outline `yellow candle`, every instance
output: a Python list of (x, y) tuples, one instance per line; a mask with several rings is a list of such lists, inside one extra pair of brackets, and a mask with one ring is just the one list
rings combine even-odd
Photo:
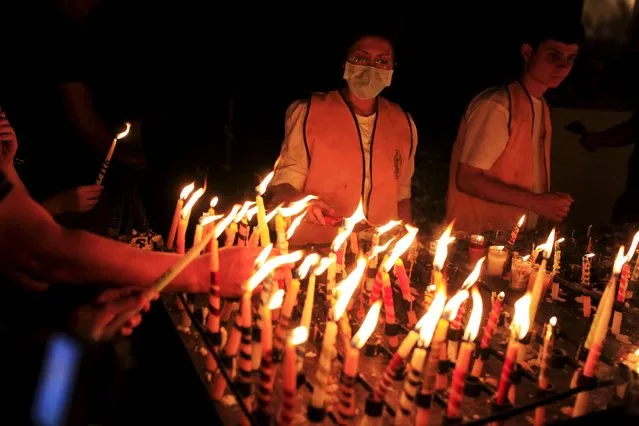
[(491, 246), (488, 251), (487, 266), (486, 272), (488, 276), (501, 276), (503, 273), (505, 263), (508, 257), (508, 251), (502, 246)]
[(279, 320), (274, 333), (274, 348), (273, 346), (275, 361), (281, 360), (279, 357), (284, 347), (286, 336), (289, 330), (290, 319), (295, 302), (297, 299), (300, 284), (298, 278), (293, 278), (286, 294), (280, 314)]
[(333, 321), (327, 321), (325, 328), (318, 366), (316, 371), (314, 389), (311, 402), (312, 406), (319, 409), (324, 408), (326, 393), (326, 384), (331, 371), (331, 364), (336, 355), (335, 345), (337, 336), (337, 324)]

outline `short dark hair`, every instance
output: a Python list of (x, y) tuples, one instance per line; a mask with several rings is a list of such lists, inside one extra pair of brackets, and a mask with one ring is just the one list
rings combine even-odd
[(532, 19), (527, 23), (525, 33), (522, 39), (522, 44), (530, 44), (535, 49), (545, 41), (552, 40), (567, 44), (576, 44), (581, 45), (585, 39), (585, 31), (583, 26), (579, 17), (571, 16), (567, 16), (564, 14), (558, 14), (540, 20)]
[(393, 56), (397, 62), (397, 57), (398, 45), (396, 33), (392, 29), (384, 28), (367, 28), (365, 29), (361, 29), (355, 32), (350, 33), (346, 39), (347, 41), (343, 50), (343, 57), (346, 58), (351, 48), (359, 41), (367, 37), (374, 37), (383, 39), (389, 42), (393, 49)]

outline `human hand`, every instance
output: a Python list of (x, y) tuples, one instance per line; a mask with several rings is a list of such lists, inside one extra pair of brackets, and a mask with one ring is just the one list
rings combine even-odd
[(562, 222), (569, 213), (571, 205), (574, 200), (569, 194), (563, 193), (546, 193), (542, 194), (536, 194), (532, 209), (532, 210), (542, 217), (555, 222)]
[(83, 213), (92, 210), (98, 202), (103, 188), (101, 185), (89, 185), (78, 187), (62, 192), (43, 202), (43, 206), (53, 215), (68, 213)]
[[(159, 294), (154, 292), (149, 295), (142, 293), (140, 288), (120, 288), (118, 289), (109, 289), (100, 294), (95, 303), (80, 307), (74, 314), (72, 326), (77, 333), (84, 337), (93, 341), (102, 341), (110, 339), (119, 334), (126, 336), (131, 335), (133, 331), (142, 321), (141, 311), (148, 311), (150, 307), (150, 302), (158, 298)], [(132, 311), (138, 311), (122, 327), (114, 328), (117, 321), (121, 315), (127, 315)]]
[(333, 209), (324, 201), (320, 199), (310, 201), (307, 208), (307, 212), (305, 216), (304, 221), (311, 224), (323, 226), (327, 224), (327, 220), (325, 216), (335, 216), (337, 215), (334, 209)]
[(12, 166), (18, 148), (17, 139), (15, 132), (8, 120), (7, 120), (4, 112), (0, 111), (0, 168), (5, 169)]

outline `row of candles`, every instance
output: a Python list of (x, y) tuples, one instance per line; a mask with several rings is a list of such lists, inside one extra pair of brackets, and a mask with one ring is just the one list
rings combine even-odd
[[(199, 221), (192, 250), (201, 253), (208, 244), (211, 260), (211, 286), (206, 324), (218, 352), (223, 350), (225, 363), (239, 355), (239, 373), (235, 379), (246, 405), (252, 409), (252, 372), (259, 370), (256, 411), (267, 418), (271, 416), (275, 363), (282, 362), (283, 394), (279, 423), (290, 424), (296, 411), (294, 399), (303, 358), (295, 348), (306, 341), (311, 326), (315, 292), (315, 280), (327, 270), (327, 296), (330, 312), (325, 325), (313, 394), (308, 412), (310, 421), (320, 419), (326, 410), (327, 384), (336, 350), (338, 333), (344, 338), (345, 353), (335, 414), (340, 424), (349, 424), (355, 416), (354, 385), (357, 379), (360, 350), (376, 328), (383, 306), (388, 322), (389, 312), (394, 309), (380, 293), (388, 286), (388, 273), (392, 270), (397, 277), (404, 277), (401, 257), (413, 242), (418, 230), (406, 224), (403, 238), (392, 238), (383, 246), (378, 244), (381, 235), (399, 225), (397, 221), (377, 228), (376, 241), (368, 253), (359, 256), (354, 269), (348, 275), (342, 268), (343, 280), (335, 283), (336, 269), (343, 264), (345, 244), (357, 223), (365, 219), (360, 205), (352, 217), (344, 219), (329, 256), (322, 258), (315, 252), (306, 256), (300, 251), (288, 253), (286, 243), (303, 217), (305, 208), (313, 195), (284, 207), (280, 205), (267, 215), (262, 197), (272, 174), (257, 187), (256, 201), (234, 206), (228, 215), (215, 215), (213, 199), (210, 210)], [(394, 378), (410, 358), (396, 419), (398, 425), (411, 417), (417, 405), (416, 424), (429, 424), (431, 403), (434, 391), (447, 388), (447, 361), (451, 355), (455, 365), (446, 416), (452, 420), (460, 417), (465, 380), (475, 353), (471, 376), (481, 376), (486, 352), (495, 331), (504, 300), (503, 293), (494, 299), (479, 348), (474, 345), (482, 317), (482, 300), (475, 285), (481, 273), (485, 258), (480, 259), (460, 290), (447, 300), (447, 284), (442, 271), (451, 239), (452, 223), (438, 241), (433, 267), (434, 296), (428, 310), (400, 344), (370, 399), (364, 421), (370, 424), (380, 420), (381, 412), (379, 408)], [(233, 241), (239, 228), (241, 244), (262, 245), (264, 250), (256, 262), (255, 273), (246, 284), (235, 324), (224, 346), (220, 333), (220, 308), (219, 285), (214, 278), (219, 267), (217, 239), (224, 231), (228, 240)], [(532, 288), (515, 303), (515, 314), (511, 326), (512, 332), (495, 398), (496, 405), (504, 405), (513, 387), (511, 377), (530, 327), (534, 322), (542, 293), (546, 264), (555, 245), (553, 231), (539, 251), (543, 257)], [(630, 259), (621, 248), (612, 276), (600, 303), (587, 343), (590, 350), (583, 375), (593, 378), (612, 312), (614, 287), (621, 268)], [(365, 277), (372, 277), (367, 271), (379, 255), (385, 256), (372, 280), (370, 306), (359, 330), (351, 336), (346, 313), (357, 288), (367, 289)], [(191, 209), (204, 192), (189, 185), (180, 195), (168, 242), (169, 248), (177, 235), (177, 251), (184, 254), (184, 235)], [(556, 319), (544, 325), (539, 386), (542, 390), (548, 386), (547, 366)], [(206, 367), (212, 376), (211, 394), (215, 400), (222, 397), (226, 385), (214, 358), (209, 354)], [(301, 280), (308, 278), (306, 295), (299, 327), (293, 329), (290, 324), (292, 310), (296, 304)], [(459, 328), (467, 300), (472, 300), (472, 310), (461, 339), (452, 339), (455, 322)], [(269, 259), (271, 244), (267, 224), (274, 217), (280, 255)], [(280, 270), (301, 261), (287, 285), (278, 288)], [(253, 322), (251, 304), (251, 293), (262, 284), (262, 296)], [(583, 414), (587, 403), (587, 393), (580, 393), (574, 411)], [(248, 221), (255, 213), (259, 222), (249, 236)], [(271, 310), (282, 307), (274, 332)]]

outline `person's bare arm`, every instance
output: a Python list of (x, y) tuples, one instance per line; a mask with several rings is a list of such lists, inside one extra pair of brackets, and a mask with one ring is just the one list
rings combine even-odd
[(464, 163), (459, 163), (456, 181), (458, 188), (467, 194), (495, 203), (509, 205), (533, 211), (543, 217), (558, 222), (564, 219), (568, 213), (573, 200), (568, 194), (552, 193), (536, 194), (521, 188), (507, 184), (485, 174), (484, 171)]

